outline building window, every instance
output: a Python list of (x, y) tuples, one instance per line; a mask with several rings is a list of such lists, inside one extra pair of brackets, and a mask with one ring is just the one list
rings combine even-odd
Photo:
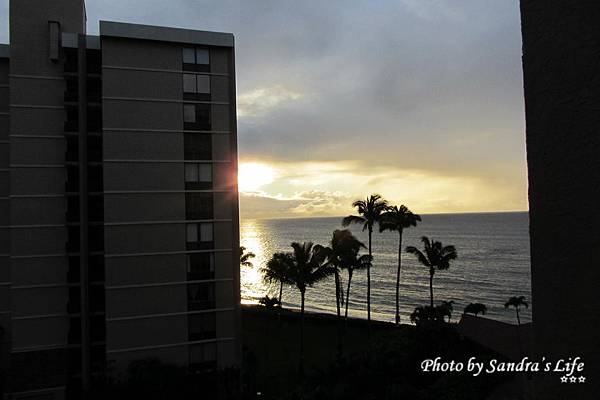
[(213, 237), (213, 223), (202, 223), (201, 222), (199, 232), (200, 230), (200, 242), (213, 242), (214, 238)]
[(185, 193), (186, 219), (189, 220), (203, 220), (212, 219), (214, 215), (213, 212), (213, 193)]
[(209, 49), (200, 47), (187, 47), (183, 49), (183, 69), (187, 71), (191, 71), (210, 72), (210, 53)]
[(186, 233), (186, 237), (187, 243), (193, 243), (198, 242), (198, 224), (188, 224), (187, 227)]
[(210, 282), (211, 283), (198, 283), (188, 284), (188, 310), (193, 311), (206, 310), (210, 309), (214, 309), (215, 305), (215, 292), (214, 283)]
[(196, 93), (196, 75), (190, 74), (184, 74), (183, 77), (183, 89), (184, 93)]
[(206, 65), (210, 64), (210, 53), (208, 49), (204, 48), (197, 47), (195, 48), (189, 47), (183, 49), (183, 64), (193, 64)]
[(210, 249), (213, 245), (213, 223), (196, 223), (192, 224), (187, 224), (186, 231), (187, 250), (206, 249)]
[(195, 48), (184, 48), (183, 51), (183, 63), (191, 64), (195, 64), (196, 63), (195, 54)]
[(210, 279), (214, 278), (215, 265), (214, 264), (214, 253), (198, 253), (194, 254), (187, 254), (187, 268), (188, 280), (195, 280)]
[(185, 163), (185, 182), (212, 182), (212, 175), (213, 173), (212, 168), (212, 164), (206, 163)]
[(212, 135), (203, 133), (184, 133), (184, 154), (185, 160), (212, 160)]
[(195, 105), (191, 104), (184, 104), (184, 123), (195, 123), (196, 121), (196, 109)]
[(206, 75), (184, 74), (183, 77), (183, 89), (184, 93), (211, 94), (210, 76)]
[(208, 49), (202, 48), (197, 48), (195, 49), (196, 59), (196, 64), (205, 65), (211, 64), (210, 63), (210, 54)]
[(183, 108), (184, 130), (204, 130), (206, 131), (211, 130), (211, 104), (184, 104)]
[(204, 75), (196, 75), (196, 93), (206, 93), (211, 94), (210, 76)]
[(211, 163), (184, 163), (184, 170), (185, 190), (209, 190), (213, 188), (213, 168)]
[(188, 74), (183, 74), (183, 83), (182, 83), (184, 95), (184, 100), (190, 100), (209, 101), (211, 100), (210, 93), (211, 93), (210, 76), (206, 75)]
[(195, 314), (188, 314), (188, 337), (190, 341), (212, 339), (216, 337), (216, 316), (214, 312), (209, 313)]

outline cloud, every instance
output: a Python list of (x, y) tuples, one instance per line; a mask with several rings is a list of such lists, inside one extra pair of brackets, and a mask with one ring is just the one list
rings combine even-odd
[(240, 193), (241, 213), (243, 217), (258, 218), (304, 217), (318, 215), (338, 216), (343, 214), (347, 209), (347, 204), (351, 201), (351, 197), (344, 193), (340, 192), (332, 192), (316, 190), (311, 190), (307, 191), (295, 192), (289, 196), (286, 196), (280, 193), (275, 195), (271, 195), (265, 192)]
[(237, 98), (237, 113), (239, 118), (256, 117), (264, 116), (277, 107), (299, 99), (304, 96), (298, 92), (291, 90), (281, 86), (274, 86), (272, 87), (266, 87), (255, 89), (245, 93), (239, 94)]
[[(341, 191), (353, 196), (377, 190), (400, 199), (418, 200), (425, 208), (437, 211), (499, 209), (509, 207), (526, 207), (526, 170), (519, 6), (517, 1), (479, 0), (381, 0), (366, 2), (332, 1), (254, 0), (171, 0), (167, 14), (162, 0), (146, 0), (142, 9), (136, 0), (93, 0), (87, 4), (89, 34), (97, 34), (99, 19), (181, 27), (195, 29), (234, 32), (236, 39), (236, 78), (239, 111), (238, 132), (240, 159), (285, 166), (286, 173), (261, 190), (271, 194), (282, 193), (287, 200), (261, 199), (277, 210), (290, 210), (293, 193), (313, 190), (332, 193)], [(0, 8), (4, 22), (8, 20), (7, 8)], [(4, 33), (0, 31), (0, 41), (7, 41), (8, 28)]]
[(527, 210), (526, 180), (516, 181), (509, 176), (504, 178), (487, 179), (472, 175), (444, 174), (436, 174), (426, 170), (406, 169), (377, 166), (368, 168), (356, 161), (344, 162), (297, 162), (264, 164), (277, 172), (277, 178), (267, 185), (262, 186), (259, 191), (241, 193), (242, 216), (249, 218), (272, 218), (317, 215), (342, 216), (353, 212), (351, 205), (352, 201), (376, 193), (381, 194), (393, 204), (405, 204), (414, 211), (421, 213), (484, 211), (494, 210), (501, 211)]

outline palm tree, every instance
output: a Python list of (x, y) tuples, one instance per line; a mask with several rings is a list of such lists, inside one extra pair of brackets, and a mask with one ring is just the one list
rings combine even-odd
[(342, 282), (340, 274), (340, 270), (345, 268), (344, 261), (347, 256), (353, 253), (357, 253), (361, 248), (365, 248), (364, 244), (357, 239), (349, 230), (345, 229), (346, 230), (334, 230), (330, 244), (329, 242), (330, 247), (323, 247), (316, 245), (314, 246), (320, 248), (326, 252), (329, 265), (333, 267), (335, 272), (334, 272), (336, 288), (336, 296), (337, 316), (341, 317), (341, 307), (344, 303), (344, 293), (342, 287)]
[(517, 323), (517, 336), (520, 354), (523, 355), (523, 347), (521, 338), (520, 325), (520, 321), (519, 310), (521, 306), (528, 308), (528, 304), (525, 296), (514, 296), (509, 298), (509, 299), (504, 305), (506, 310), (507, 309), (512, 306), (516, 309)]
[(310, 287), (334, 273), (334, 268), (327, 263), (327, 254), (321, 246), (313, 246), (313, 243), (309, 242), (299, 243), (295, 242), (291, 244), (293, 249), (293, 253), (288, 253), (289, 266), (288, 273), (289, 282), (297, 287), (300, 292), (301, 298), (301, 318), (300, 341), (300, 374), (303, 375), (304, 355), (304, 324), (305, 294), (308, 287)]
[(246, 252), (246, 248), (244, 246), (240, 246), (240, 251), (239, 249), (240, 255), (240, 265), (243, 266), (252, 268), (253, 266), (252, 260), (251, 262), (250, 259), (255, 258), (255, 254), (252, 252)]
[(446, 307), (444, 305), (440, 305), (436, 307), (432, 307), (428, 305), (424, 306), (420, 306), (416, 307), (414, 311), (410, 315), (410, 320), (418, 326), (422, 325), (425, 326), (434, 326), (434, 324), (445, 323), (445, 317), (450, 318), (451, 311)]
[(417, 325), (421, 325), (422, 323), (432, 321), (436, 319), (437, 314), (435, 308), (428, 306), (418, 306), (410, 315), (410, 320)]
[(438, 308), (440, 312), (444, 317), (448, 316), (448, 323), (450, 322), (452, 313), (453, 311), (453, 306), (455, 302), (451, 300), (452, 301), (442, 301)]
[(263, 306), (268, 310), (270, 311), (274, 309), (279, 303), (278, 299), (275, 297), (270, 297), (267, 295), (265, 296), (259, 300), (259, 304)]
[(358, 251), (354, 253), (349, 254), (345, 257), (342, 262), (342, 267), (347, 270), (348, 274), (348, 279), (346, 295), (345, 317), (346, 325), (347, 323), (350, 288), (354, 270), (366, 269), (370, 268), (372, 257), (368, 255), (358, 255)]
[(278, 300), (280, 309), (282, 306), (282, 292), (284, 284), (291, 284), (289, 277), (289, 270), (291, 263), (291, 258), (289, 253), (275, 253), (267, 263), (266, 266), (261, 269), (265, 283), (270, 284), (279, 283), (279, 293)]
[(526, 300), (525, 296), (514, 296), (509, 298), (509, 299), (505, 304), (505, 309), (507, 309), (512, 306), (515, 308), (517, 318), (518, 326), (520, 326), (520, 319), (519, 310), (521, 306), (528, 308), (528, 303), (524, 300)]
[(484, 304), (480, 303), (470, 303), (465, 307), (464, 312), (465, 314), (468, 313), (474, 314), (476, 317), (480, 312), (483, 316), (487, 312), (487, 308)]
[(406, 252), (415, 255), (420, 263), (429, 268), (430, 278), (430, 305), (433, 309), (433, 279), (435, 271), (446, 270), (450, 267), (450, 262), (457, 258), (457, 252), (454, 246), (443, 246), (441, 242), (432, 240), (423, 235), (422, 240), (424, 244), (424, 253), (415, 247), (409, 245), (406, 249)]
[[(379, 194), (374, 194), (363, 200), (357, 200), (352, 203), (352, 207), (356, 208), (359, 215), (353, 215), (345, 217), (342, 221), (342, 225), (346, 227), (352, 224), (361, 224), (364, 230), (368, 230), (368, 247), (369, 255), (372, 260), (372, 239), (373, 227), (380, 220), (381, 214), (387, 210), (387, 202)], [(370, 300), (371, 286), (370, 271), (371, 267), (370, 264), (367, 268), (367, 314), (370, 327), (371, 313)]]
[(418, 221), (421, 221), (421, 217), (417, 214), (413, 214), (405, 205), (388, 207), (387, 211), (382, 215), (379, 224), (379, 229), (381, 233), (387, 230), (398, 232), (399, 236), (398, 247), (398, 264), (396, 284), (396, 300), (395, 321), (396, 325), (400, 323), (399, 303), (399, 294), (402, 258), (402, 251), (403, 229), (416, 226)]

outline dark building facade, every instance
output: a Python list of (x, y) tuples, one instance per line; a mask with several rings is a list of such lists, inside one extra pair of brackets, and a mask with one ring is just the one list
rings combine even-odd
[(84, 0), (10, 0), (10, 45), (0, 46), (0, 322), (2, 338), (1, 368), (7, 373), (3, 389), (14, 398), (36, 395), (57, 398), (77, 396), (81, 387), (89, 388), (106, 376), (122, 374), (131, 362), (155, 357), (163, 363), (186, 367), (190, 373), (201, 373), (239, 365), (241, 357), (239, 306), (239, 222), (237, 184), (237, 147), (235, 101), (234, 43), (232, 34), (197, 31), (100, 21), (100, 36), (85, 35), (86, 18)]
[(533, 342), (535, 354), (539, 358), (555, 359), (583, 358), (584, 372), (575, 374), (585, 376), (585, 383), (569, 384), (560, 383), (560, 374), (537, 374), (535, 378), (536, 399), (597, 399), (600, 388), (600, 304), (598, 293), (600, 282), (600, 207), (600, 67), (600, 2), (594, 1), (560, 2), (541, 2), (533, 0), (521, 0), (524, 84), (525, 92), (532, 274), (533, 320)]

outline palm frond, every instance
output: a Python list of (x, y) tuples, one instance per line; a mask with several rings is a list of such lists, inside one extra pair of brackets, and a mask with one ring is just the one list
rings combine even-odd
[(417, 225), (417, 221), (421, 220), (420, 216), (412, 213), (406, 206), (402, 205), (400, 207), (396, 206), (386, 207), (386, 211), (382, 213), (379, 222), (379, 230), (382, 232), (387, 230), (392, 231), (401, 231), (406, 228)]
[(249, 260), (256, 257), (254, 253), (250, 252), (246, 252), (246, 248), (244, 246), (240, 246), (240, 265), (248, 267), (253, 267), (253, 263)]
[(517, 309), (522, 306), (523, 306), (528, 309), (528, 304), (525, 296), (514, 296), (509, 298), (507, 302), (504, 304), (505, 308), (509, 308), (511, 306), (515, 307)]
[(430, 261), (426, 255), (414, 246), (407, 246), (405, 250), (407, 253), (415, 255), (415, 256), (419, 262), (423, 265), (427, 267), (431, 267), (432, 266)]
[(344, 217), (342, 221), (342, 226), (346, 227), (354, 224), (359, 225), (363, 224), (363, 225), (367, 222), (366, 219), (360, 216), (350, 215), (351, 216)]

